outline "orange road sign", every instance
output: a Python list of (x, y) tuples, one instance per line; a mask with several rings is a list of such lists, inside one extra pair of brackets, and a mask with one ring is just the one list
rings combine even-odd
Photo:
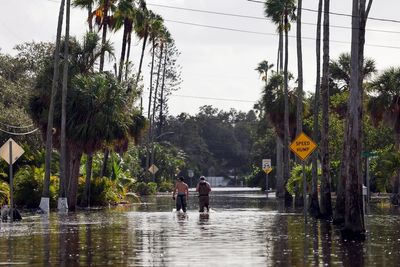
[(291, 143), (290, 148), (301, 160), (305, 161), (313, 151), (317, 148), (317, 144), (314, 143), (313, 140), (303, 133), (302, 133), (297, 136), (295, 140)]

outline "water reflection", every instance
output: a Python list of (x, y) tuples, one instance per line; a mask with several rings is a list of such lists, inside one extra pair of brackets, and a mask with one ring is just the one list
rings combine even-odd
[(306, 224), (300, 210), (285, 209), (281, 202), (271, 198), (267, 200), (263, 194), (241, 192), (237, 194), (227, 193), (213, 195), (211, 201), (214, 212), (200, 215), (197, 211), (197, 199), (193, 196), (189, 201), (189, 210), (187, 214), (177, 214), (171, 211), (174, 204), (169, 196), (146, 199), (146, 204), (94, 211), (63, 214), (52, 213), (49, 217), (25, 214), (24, 221), (12, 224), (0, 223), (0, 265), (18, 264), (28, 266), (205, 266), (392, 266), (396, 266), (400, 260), (400, 253), (398, 249), (400, 242), (400, 222), (399, 210), (381, 202), (373, 203), (366, 221), (369, 236), (364, 243), (348, 242), (340, 239), (339, 230), (328, 222), (310, 219)]

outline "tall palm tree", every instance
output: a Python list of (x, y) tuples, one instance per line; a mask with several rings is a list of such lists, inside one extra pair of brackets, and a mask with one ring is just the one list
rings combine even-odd
[[(322, 13), (322, 9), (323, 1), (319, 0), (318, 7), (317, 27), (316, 34), (316, 83), (314, 99), (313, 122), (313, 136), (314, 142), (319, 143), (319, 110), (320, 102), (319, 104), (320, 92), (320, 88), (321, 78), (320, 80), (321, 72), (321, 29)], [(310, 200), (309, 207), (309, 211), (312, 217), (319, 217), (320, 213), (318, 194), (318, 150), (313, 152), (312, 159), (312, 180)]]
[(55, 52), (54, 50), (54, 67), (52, 83), (51, 88), (51, 96), (49, 105), (48, 114), (46, 136), (46, 147), (45, 170), (45, 175), (43, 185), (43, 189), (41, 201), (39, 207), (44, 212), (49, 212), (49, 199), (50, 191), (49, 191), (51, 171), (51, 157), (53, 142), (53, 131), (54, 109), (58, 83), (59, 77), (60, 48), (62, 27), (63, 19), (64, 12), (65, 0), (61, 0), (58, 18)]
[(321, 187), (321, 191), (320, 206), (321, 216), (325, 218), (332, 218), (332, 213), (331, 189), (330, 187), (331, 183), (330, 170), (329, 147), (329, 102), (330, 104), (329, 98), (330, 94), (329, 93), (329, 18), (330, 0), (324, 0), (324, 11), (323, 34), (323, 64), (321, 89), (322, 107), (322, 120), (321, 143), (322, 172)]
[(120, 81), (122, 80), (123, 66), (127, 64), (125, 61), (125, 57), (128, 48), (127, 62), (129, 59), (131, 40), (130, 40), (133, 29), (133, 23), (135, 18), (136, 10), (135, 3), (131, 0), (121, 0), (118, 4), (116, 10), (114, 14), (114, 30), (117, 31), (123, 27), (123, 31), (122, 44), (120, 59), (118, 73), (118, 80)]
[[(333, 222), (336, 224), (344, 224), (345, 208), (345, 185), (348, 174), (346, 161), (348, 162), (346, 146), (347, 146), (347, 134), (345, 134), (344, 139), (341, 158), (341, 162), (339, 172), (339, 177), (336, 189), (336, 203), (333, 216)], [(331, 75), (332, 79), (339, 91), (335, 93), (341, 94), (349, 91), (350, 87), (351, 57), (349, 53), (341, 53), (337, 60), (331, 61), (330, 65)], [(363, 82), (372, 76), (376, 71), (375, 61), (366, 57), (363, 61), (364, 66), (359, 69), (363, 70), (360, 74)], [(335, 108), (335, 111), (342, 117), (346, 118), (348, 109), (347, 105), (343, 105)], [(345, 126), (345, 133), (347, 132), (347, 128)], [(330, 94), (333, 95), (334, 91)]]
[[(400, 151), (400, 79), (400, 67), (394, 67), (387, 69), (381, 74), (370, 84), (374, 95), (370, 97), (367, 107), (372, 117), (375, 125), (382, 122), (393, 128), (395, 136), (395, 148)], [(400, 170), (398, 176), (398, 187), (394, 189), (400, 196)]]
[(302, 128), (303, 106), (303, 73), (302, 50), (302, 42), (301, 38), (302, 38), (301, 26), (302, 4), (302, 0), (298, 0), (297, 11), (297, 25), (296, 32), (297, 54), (298, 76), (297, 100), (297, 128), (296, 126), (297, 131), (297, 135), (298, 135), (302, 132)]
[[(284, 115), (284, 129), (283, 156), (284, 169), (283, 176), (284, 183), (285, 187), (290, 175), (290, 166), (289, 161), (290, 157), (289, 144), (290, 140), (289, 123), (289, 104), (288, 75), (288, 45), (289, 43), (288, 32), (291, 26), (290, 21), (295, 18), (294, 12), (296, 8), (295, 0), (268, 0), (265, 4), (265, 13), (267, 17), (271, 18), (272, 21), (280, 27), (284, 26), (283, 28), (285, 35), (284, 75)], [(285, 203), (288, 205), (292, 202), (292, 197), (285, 188)]]
[(61, 125), (60, 150), (61, 154), (60, 159), (60, 180), (59, 191), (58, 206), (58, 210), (64, 212), (68, 210), (68, 203), (66, 197), (66, 190), (67, 174), (66, 169), (67, 159), (66, 136), (66, 116), (67, 118), (66, 110), (67, 100), (68, 80), (69, 58), (69, 40), (70, 18), (70, 11), (71, 1), (67, 0), (66, 5), (66, 30), (64, 44), (64, 52), (63, 56), (64, 60), (63, 69), (62, 94), (62, 98), (61, 107), (62, 111), (61, 118)]

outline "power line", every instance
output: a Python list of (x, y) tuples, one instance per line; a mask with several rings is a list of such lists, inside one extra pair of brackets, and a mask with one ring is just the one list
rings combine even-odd
[(1, 122), (0, 123), (0, 124), (4, 126), (9, 128), (22, 129), (30, 128), (34, 126), (33, 124), (25, 126), (19, 126), (11, 125)]
[(39, 129), (37, 128), (31, 131), (22, 133), (18, 133), (7, 131), (3, 129), (0, 128), (0, 131), (11, 135), (18, 136), (28, 135), (33, 133), (37, 131)]
[[(271, 19), (265, 17), (253, 16), (239, 14), (227, 13), (213, 11), (188, 8), (179, 7), (173, 6), (156, 4), (148, 3), (147, 5), (165, 8), (180, 10), (195, 12), (202, 13), (218, 15), (223, 16), (235, 17), (242, 18), (258, 20), (263, 20), (263, 21), (267, 20), (271, 21)], [(400, 31), (383, 30), (379, 29), (373, 29), (367, 28), (364, 30), (369, 31), (387, 33), (389, 33), (400, 34)], [(336, 25), (328, 25), (333, 28), (348, 29), (352, 29), (352, 27)], [(302, 24), (306, 25), (317, 26), (317, 24), (316, 23), (306, 22), (302, 22)]]
[[(224, 98), (208, 97), (198, 96), (188, 95), (174, 94), (170, 94), (170, 96), (177, 97), (187, 98), (198, 99), (210, 100), (225, 101), (236, 102), (251, 103), (255, 103), (259, 100), (253, 101), (253, 100), (235, 99)], [(149, 92), (149, 90), (145, 90), (144, 92), (148, 94)]]
[[(384, 18), (368, 17), (368, 20), (372, 20), (384, 22), (399, 23), (400, 23), (400, 20), (390, 19)], [(350, 14), (343, 13), (337, 12), (333, 12), (331, 11), (327, 13), (338, 16), (343, 16), (352, 18), (353, 17), (360, 17), (358, 16), (354, 16)], [(316, 13), (318, 13), (318, 10), (309, 8), (306, 8), (302, 7), (302, 10), (311, 12)], [(248, 0), (246, 1), (252, 2), (264, 4), (265, 2), (266, 1), (252, 0)], [(322, 13), (326, 13), (325, 11), (322, 11)]]
[[(276, 33), (270, 33), (254, 31), (243, 30), (234, 28), (223, 27), (217, 26), (200, 24), (181, 21), (171, 20), (165, 19), (164, 21), (193, 26), (223, 30), (237, 32), (252, 34), (262, 35), (267, 36), (278, 36), (278, 34)], [(400, 46), (379, 45), (377, 44), (365, 44), (365, 46), (374, 47), (393, 49), (400, 49)], [(334, 40), (330, 40), (330, 42), (334, 43), (347, 44), (351, 44), (351, 42)], [(307, 40), (315, 40), (315, 38), (313, 37), (303, 37), (300, 39)], [(292, 38), (297, 38), (296, 36), (290, 35), (287, 37)]]

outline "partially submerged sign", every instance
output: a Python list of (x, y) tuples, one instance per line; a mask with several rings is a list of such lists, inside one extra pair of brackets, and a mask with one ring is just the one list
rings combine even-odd
[[(24, 152), (23, 148), (16, 143), (11, 137), (7, 142), (3, 143), (5, 144), (0, 148), (0, 157), (4, 159), (8, 164), (12, 164), (16, 163), (15, 162)], [(10, 146), (11, 146), (11, 150), (12, 162), (10, 163)]]
[(317, 147), (317, 146), (313, 141), (313, 140), (303, 133), (302, 133), (297, 136), (295, 140), (291, 143), (290, 148), (301, 160), (305, 161), (309, 156)]

